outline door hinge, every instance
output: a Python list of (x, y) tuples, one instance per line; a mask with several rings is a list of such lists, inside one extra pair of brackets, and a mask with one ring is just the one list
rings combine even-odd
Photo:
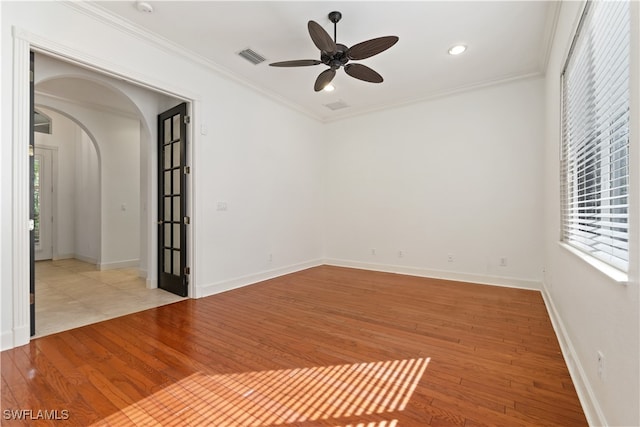
[(190, 116), (186, 115), (188, 116), (184, 116), (184, 124), (190, 124), (191, 118), (190, 120)]
[(190, 267), (185, 267), (184, 270), (183, 269), (185, 275), (189, 275), (190, 273)]
[(30, 71), (30, 76), (29, 74), (30, 82), (34, 82), (34, 71)]
[(184, 166), (184, 174), (190, 174), (190, 167), (188, 166)]
[(190, 218), (189, 216), (185, 216), (184, 219), (184, 224), (190, 224)]
[(34, 147), (33, 145), (29, 145), (29, 157), (34, 157)]
[(30, 219), (29, 222), (29, 231), (31, 231), (35, 230), (35, 223), (34, 219)]

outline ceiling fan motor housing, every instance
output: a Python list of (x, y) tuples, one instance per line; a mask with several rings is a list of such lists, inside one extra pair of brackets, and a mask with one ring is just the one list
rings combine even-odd
[(333, 69), (337, 69), (345, 65), (349, 60), (347, 53), (348, 47), (342, 44), (336, 44), (337, 50), (333, 55), (324, 51), (321, 52), (321, 62), (329, 66)]

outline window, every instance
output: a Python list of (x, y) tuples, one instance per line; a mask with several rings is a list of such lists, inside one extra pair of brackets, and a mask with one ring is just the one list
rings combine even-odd
[(51, 134), (51, 118), (46, 115), (38, 110), (34, 110), (34, 131), (47, 134)]
[(629, 87), (630, 25), (629, 2), (588, 2), (572, 45), (562, 76), (561, 220), (562, 224), (562, 241), (623, 271), (628, 270), (628, 213), (629, 103), (630, 91)]

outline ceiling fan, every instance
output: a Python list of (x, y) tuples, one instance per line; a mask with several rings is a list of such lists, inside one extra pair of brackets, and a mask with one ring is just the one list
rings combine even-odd
[(312, 40), (317, 48), (321, 51), (320, 60), (295, 60), (271, 63), (270, 66), (281, 67), (290, 67), (311, 66), (323, 64), (331, 67), (318, 75), (314, 85), (314, 90), (318, 92), (327, 86), (334, 78), (337, 70), (342, 67), (348, 75), (357, 79), (373, 83), (381, 83), (383, 80), (382, 76), (372, 69), (361, 64), (353, 63), (347, 63), (351, 60), (362, 60), (378, 54), (390, 48), (400, 39), (396, 36), (388, 36), (376, 38), (359, 43), (349, 48), (342, 44), (337, 43), (337, 24), (343, 16), (339, 11), (333, 11), (327, 16), (334, 25), (334, 39), (316, 22), (311, 20), (308, 23), (308, 30)]

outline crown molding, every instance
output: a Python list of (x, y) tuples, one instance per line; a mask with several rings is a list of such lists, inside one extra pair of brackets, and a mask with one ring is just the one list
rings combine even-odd
[(431, 101), (459, 94), (466, 93), (486, 88), (515, 82), (545, 77), (543, 73), (538, 71), (527, 73), (520, 73), (507, 75), (494, 79), (489, 79), (447, 90), (434, 92), (426, 96), (408, 99), (391, 104), (381, 105), (332, 118), (323, 120), (324, 124), (353, 118), (371, 113), (390, 110)]
[(202, 56), (187, 50), (174, 42), (155, 33), (146, 30), (121, 17), (117, 16), (98, 5), (90, 2), (80, 1), (65, 1), (63, 4), (87, 16), (111, 27), (135, 37), (140, 40), (150, 44), (171, 55), (180, 57), (217, 74), (226, 79), (251, 89), (256, 92), (304, 115), (317, 121), (323, 122), (322, 117), (316, 115), (299, 105), (290, 101), (275, 93), (260, 87), (234, 74), (224, 67)]
[(557, 28), (561, 6), (561, 2), (557, 1), (549, 3), (547, 7), (547, 13), (545, 25), (544, 36), (539, 55), (539, 63), (540, 71), (545, 75), (550, 58)]

